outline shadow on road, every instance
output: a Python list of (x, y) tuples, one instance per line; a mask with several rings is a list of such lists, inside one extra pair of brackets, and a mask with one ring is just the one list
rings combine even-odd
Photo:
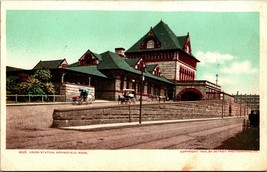
[(214, 149), (220, 149), (237, 150), (259, 150), (259, 127), (252, 127), (245, 130), (238, 134), (234, 137), (232, 137), (223, 142), (222, 145), (219, 146)]

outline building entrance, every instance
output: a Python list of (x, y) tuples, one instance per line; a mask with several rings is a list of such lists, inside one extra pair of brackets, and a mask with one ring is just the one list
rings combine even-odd
[(195, 101), (202, 100), (203, 98), (203, 97), (202, 93), (198, 90), (194, 88), (186, 88), (182, 90), (178, 93), (177, 98), (178, 101)]

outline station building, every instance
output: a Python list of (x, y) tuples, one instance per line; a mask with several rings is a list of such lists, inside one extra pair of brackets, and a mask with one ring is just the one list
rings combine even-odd
[(216, 99), (220, 99), (221, 90), (220, 86), (205, 80), (198, 80), (196, 75), (197, 65), (200, 61), (192, 54), (192, 50), (189, 33), (182, 36), (178, 36), (161, 20), (156, 26), (152, 27), (135, 43), (127, 50), (121, 47), (115, 49), (115, 52), (108, 51), (98, 54), (89, 49), (78, 58), (76, 63), (68, 64), (66, 59), (47, 61), (41, 61), (31, 70), (23, 70), (11, 68), (7, 68), (7, 75), (14, 75), (20, 73), (32, 73), (36, 70), (45, 69), (50, 69), (52, 76), (52, 80), (56, 89), (56, 94), (66, 95), (68, 99), (78, 94), (78, 87), (88, 87), (95, 95), (95, 99), (115, 100), (121, 94), (124, 88), (136, 90), (137, 99), (140, 95), (141, 89), (141, 82), (143, 79), (143, 86), (142, 94), (144, 98), (164, 96), (171, 100), (186, 101), (195, 100)]

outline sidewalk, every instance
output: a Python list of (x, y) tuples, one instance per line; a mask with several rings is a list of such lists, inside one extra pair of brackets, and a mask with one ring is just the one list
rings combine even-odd
[[(192, 122), (199, 121), (216, 120), (220, 120), (223, 118), (200, 118), (196, 119), (187, 119), (171, 120), (153, 121), (143, 121), (140, 125), (139, 122), (118, 123), (106, 124), (100, 124), (81, 126), (75, 126), (65, 127), (61, 127), (58, 129), (71, 130), (84, 131), (95, 130), (112, 129), (128, 127), (144, 126), (153, 125), (168, 124), (175, 123)], [(222, 119), (236, 118), (238, 117), (225, 117)]]

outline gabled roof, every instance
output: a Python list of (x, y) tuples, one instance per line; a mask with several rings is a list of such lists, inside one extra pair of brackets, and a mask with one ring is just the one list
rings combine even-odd
[(149, 37), (148, 33), (145, 35), (130, 48), (125, 52), (127, 53), (134, 52), (138, 52), (156, 50), (163, 50), (178, 49), (182, 49), (181, 45), (178, 38), (177, 37), (169, 27), (169, 26), (162, 21), (161, 21), (153, 28), (152, 29), (157, 38), (160, 42), (161, 44), (160, 48), (146, 49), (141, 50), (140, 47), (143, 41), (148, 37)]
[(96, 76), (101, 77), (107, 78), (107, 76), (103, 74), (103, 73), (98, 70), (96, 65), (91, 65), (93, 66), (85, 66), (69, 67), (63, 69), (66, 70), (82, 73)]
[(146, 65), (146, 70), (151, 73), (155, 68), (158, 64), (148, 64), (150, 65)]
[(81, 57), (80, 59), (86, 55), (86, 54), (90, 53), (91, 54), (95, 57), (100, 61), (102, 61), (102, 59), (101, 55), (98, 54), (93, 52), (88, 49)]
[(65, 61), (67, 60), (63, 59), (60, 59), (62, 60), (58, 60), (44, 61), (40, 61), (33, 69), (33, 70), (44, 69), (52, 69), (59, 68), (60, 65)]
[[(98, 54), (93, 52), (88, 49), (80, 58), (79, 60), (85, 56), (85, 55), (89, 53), (93, 55), (95, 57), (100, 61), (102, 61), (102, 59), (101, 55)], [(67, 66), (70, 67), (78, 67), (79, 66), (79, 62), (74, 62), (76, 63), (73, 63)]]

